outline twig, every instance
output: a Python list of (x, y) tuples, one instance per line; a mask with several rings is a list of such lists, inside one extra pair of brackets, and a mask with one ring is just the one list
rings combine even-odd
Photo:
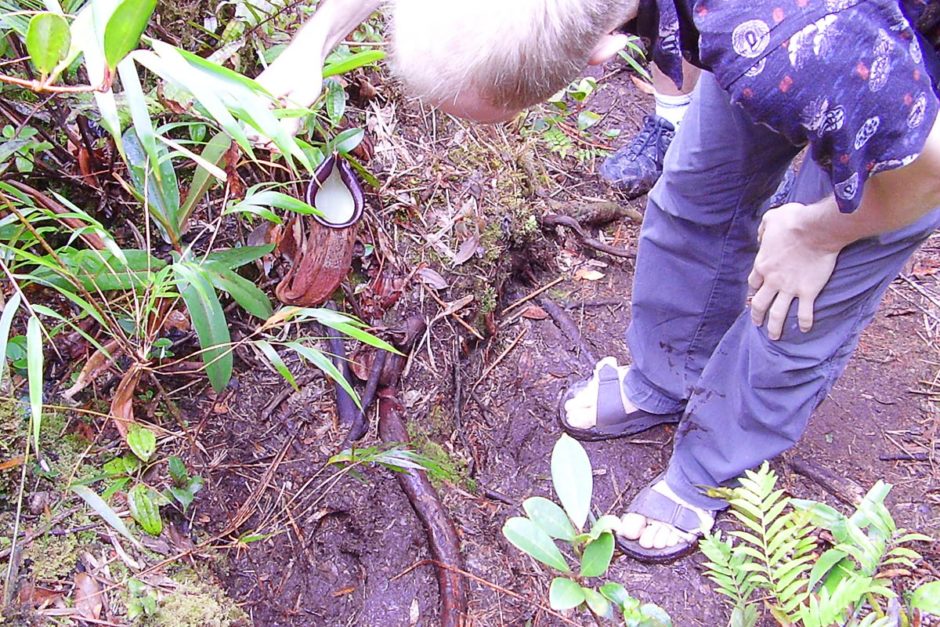
[(546, 297), (541, 297), (538, 301), (543, 310), (550, 316), (562, 332), (574, 346), (578, 349), (577, 355), (582, 362), (591, 369), (597, 361), (591, 350), (585, 343), (577, 326), (567, 313), (550, 299)]
[[(82, 508), (76, 507), (61, 512), (52, 518), (44, 529), (28, 533), (24, 533), (24, 537), (20, 543), (22, 545), (28, 545), (37, 538), (43, 535), (55, 526)], [(0, 559), (4, 559), (10, 555), (12, 551), (12, 546), (0, 551)]]
[(0, 75), (0, 83), (7, 83), (28, 89), (35, 92), (40, 92), (67, 94), (77, 93), (100, 92), (105, 92), (111, 86), (108, 84), (104, 84), (100, 86), (82, 85), (78, 86), (58, 86), (49, 84), (45, 81), (31, 80), (5, 75)]
[(564, 277), (558, 277), (558, 278), (549, 283), (544, 286), (517, 300), (502, 310), (500, 314), (504, 315), (513, 309), (521, 305), (538, 296), (549, 289), (560, 283), (564, 280)]
[(366, 413), (374, 399), (382, 376), (383, 369), (387, 360), (388, 353), (383, 350), (378, 350), (375, 356), (366, 386), (360, 400), (361, 407), (358, 411), (357, 417), (349, 431), (345, 442), (359, 441), (369, 430), (369, 421), (367, 420)]
[(864, 489), (851, 479), (839, 476), (827, 469), (820, 466), (812, 461), (798, 457), (794, 457), (789, 460), (788, 464), (793, 471), (811, 480), (840, 501), (849, 506), (856, 507), (865, 495)]
[(471, 390), (471, 394), (480, 382), (488, 376), (491, 371), (495, 368), (522, 339), (527, 332), (527, 329), (523, 329), (520, 333), (511, 343), (484, 371), (474, 383)]
[(541, 221), (543, 225), (552, 226), (564, 226), (573, 230), (585, 246), (612, 256), (629, 259), (635, 258), (635, 253), (622, 248), (603, 243), (596, 239), (591, 237), (583, 230), (578, 222), (573, 217), (554, 214), (546, 214), (541, 217)]
[(904, 453), (902, 454), (887, 454), (878, 456), (880, 461), (916, 461), (921, 462), (930, 460), (930, 456), (926, 453)]

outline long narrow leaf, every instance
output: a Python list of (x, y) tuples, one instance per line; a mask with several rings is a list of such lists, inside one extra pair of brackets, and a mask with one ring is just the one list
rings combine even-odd
[[(206, 194), (216, 179), (209, 171), (200, 164), (194, 175), (189, 191), (180, 209), (179, 219), (181, 224), (186, 225), (190, 216), (199, 202)], [(224, 133), (217, 133), (206, 145), (201, 154), (202, 160), (217, 167), (222, 161), (231, 144), (231, 138)]]
[(80, 497), (108, 524), (131, 542), (138, 548), (143, 549), (142, 545), (133, 537), (121, 518), (114, 511), (101, 497), (87, 487), (80, 485), (72, 485), (71, 490)]
[[(146, 99), (140, 81), (133, 58), (129, 58), (120, 62), (117, 66), (117, 71), (124, 89), (125, 96), (137, 136), (152, 165), (159, 163), (159, 158), (153, 125), (149, 114)], [(161, 177), (161, 168), (154, 167), (153, 172), (159, 181)]]
[(323, 371), (341, 386), (350, 396), (358, 407), (361, 408), (361, 403), (358, 395), (336, 366), (321, 352), (297, 342), (289, 342), (285, 345), (313, 363), (317, 367)]
[(270, 343), (264, 340), (255, 340), (254, 343), (262, 352), (276, 370), (296, 391), (300, 389), (292, 373), (280, 356)]
[(233, 368), (233, 354), (227, 348), (231, 338), (223, 310), (209, 279), (202, 268), (186, 261), (172, 265), (177, 278), (179, 290), (189, 312), (202, 349), (203, 360), (206, 365), (206, 372), (212, 386), (217, 392), (221, 392), (229, 382)]
[(42, 419), (43, 395), (43, 353), (41, 324), (37, 316), (33, 315), (28, 319), (26, 336), (28, 385), (32, 427), (35, 450), (39, 452), (39, 437)]
[(0, 390), (3, 390), (3, 378), (7, 370), (6, 359), (6, 353), (10, 330), (14, 316), (21, 302), (21, 296), (19, 291), (15, 291), (13, 295), (7, 302), (0, 316)]

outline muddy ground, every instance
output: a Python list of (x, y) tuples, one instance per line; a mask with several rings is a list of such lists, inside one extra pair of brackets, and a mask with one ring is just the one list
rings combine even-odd
[[(562, 201), (615, 198), (597, 180), (590, 154), (562, 157), (547, 150), (543, 135), (522, 128), (471, 129), (399, 98), (380, 86), (379, 97), (358, 106), (369, 130), (373, 153), (369, 166), (384, 186), (370, 197), (369, 217), (360, 237), (375, 253), (357, 262), (357, 294), (373, 289), (378, 267), (401, 282), (402, 296), (382, 321), (389, 326), (415, 312), (434, 322), (411, 359), (400, 389), (415, 446), (449, 466), (452, 478), (439, 484), (439, 492), (459, 532), (466, 569), (478, 578), (470, 582), (473, 625), (558, 624), (544, 609), (551, 574), (505, 542), (499, 528), (529, 495), (551, 496), (549, 454), (560, 433), (555, 417), (558, 393), (590, 370), (552, 320), (527, 304), (503, 313), (515, 300), (561, 278), (543, 294), (568, 310), (594, 354), (630, 359), (622, 334), (628, 324), (632, 262), (585, 250), (568, 232), (538, 229), (533, 221)], [(229, 592), (258, 625), (436, 625), (438, 593), (424, 532), (391, 471), (366, 467), (360, 476), (335, 476), (324, 462), (341, 448), (347, 425), (337, 423), (331, 386), (313, 372), (301, 391), (284, 396), (286, 384), (251, 354), (238, 354), (236, 382), (222, 397), (200, 396), (186, 408), (201, 450), (190, 450), (190, 463), (208, 480), (193, 518), (202, 532), (222, 530), (251, 496), (258, 497), (238, 531), (277, 534), (224, 553), (214, 568)], [(890, 502), (901, 524), (935, 535), (940, 529), (940, 478), (934, 462), (938, 357), (936, 278), (940, 243), (932, 239), (892, 289), (841, 380), (817, 412), (802, 443), (774, 464), (790, 494), (834, 501), (815, 484), (792, 472), (787, 460), (797, 456), (867, 486), (882, 478), (895, 485)], [(701, 555), (666, 566), (647, 566), (625, 558), (616, 559), (610, 575), (638, 597), (668, 609), (677, 626), (723, 624), (728, 612), (702, 575)], [(663, 426), (630, 440), (585, 445), (596, 470), (595, 506), (599, 512), (615, 512), (667, 464), (674, 429)], [(573, 133), (575, 147), (586, 152), (627, 140), (652, 102), (618, 66), (610, 66), (587, 105), (604, 117), (588, 137)], [(629, 249), (635, 244), (638, 224), (622, 219), (602, 234), (609, 242)], [(474, 299), (455, 314), (486, 339), (478, 340), (443, 309), (469, 294)], [(924, 568), (940, 569), (940, 555), (933, 549)], [(623, 138), (609, 139), (601, 130), (622, 127)], [(374, 427), (360, 445), (377, 443)], [(586, 616), (570, 615), (576, 624), (591, 624)], [(462, 261), (461, 246), (475, 254)]]

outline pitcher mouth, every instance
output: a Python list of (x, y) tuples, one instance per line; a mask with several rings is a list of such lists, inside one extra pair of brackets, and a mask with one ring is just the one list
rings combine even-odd
[(305, 199), (308, 204), (318, 209), (319, 213), (312, 216), (319, 224), (329, 228), (343, 229), (353, 225), (361, 219), (364, 205), (364, 193), (349, 162), (338, 153), (334, 152), (317, 167), (306, 191)]

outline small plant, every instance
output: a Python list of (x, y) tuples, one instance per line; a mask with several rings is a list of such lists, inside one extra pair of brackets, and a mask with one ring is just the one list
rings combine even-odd
[[(617, 516), (605, 515), (592, 521), (589, 530), (584, 532), (590, 515), (593, 480), (591, 463), (582, 446), (569, 436), (563, 434), (553, 449), (551, 461), (552, 482), (562, 506), (544, 497), (533, 497), (525, 500), (522, 506), (528, 516), (510, 518), (503, 527), (503, 535), (518, 549), (561, 574), (553, 579), (549, 592), (550, 605), (555, 611), (586, 607), (596, 616), (610, 618), (621, 615), (625, 624), (632, 627), (667, 627), (672, 625), (671, 619), (663, 609), (651, 603), (644, 604), (631, 596), (621, 584), (614, 582), (591, 582), (607, 575), (615, 547), (614, 530), (620, 525)], [(569, 560), (556, 544), (559, 540), (579, 564), (576, 572), (570, 567)]]
[[(919, 613), (940, 614), (940, 581), (928, 583), (914, 591), (904, 608), (893, 588), (892, 577), (910, 575), (921, 556), (907, 545), (915, 541), (931, 541), (931, 537), (898, 529), (884, 502), (892, 486), (880, 481), (863, 498), (854, 514), (847, 516), (820, 502), (787, 498), (776, 486), (776, 476), (766, 463), (756, 472), (748, 471), (737, 488), (712, 490), (712, 495), (728, 500), (732, 514), (745, 528), (729, 532), (729, 539), (722, 539), (720, 532), (707, 534), (699, 546), (708, 559), (706, 575), (717, 585), (717, 591), (730, 599), (732, 613), (729, 625), (746, 627), (758, 623), (757, 604), (762, 597), (774, 618), (782, 625), (800, 624), (809, 627), (844, 625), (848, 627), (879, 627), (917, 625)], [(821, 529), (830, 532), (835, 544), (818, 556), (816, 536)]]

